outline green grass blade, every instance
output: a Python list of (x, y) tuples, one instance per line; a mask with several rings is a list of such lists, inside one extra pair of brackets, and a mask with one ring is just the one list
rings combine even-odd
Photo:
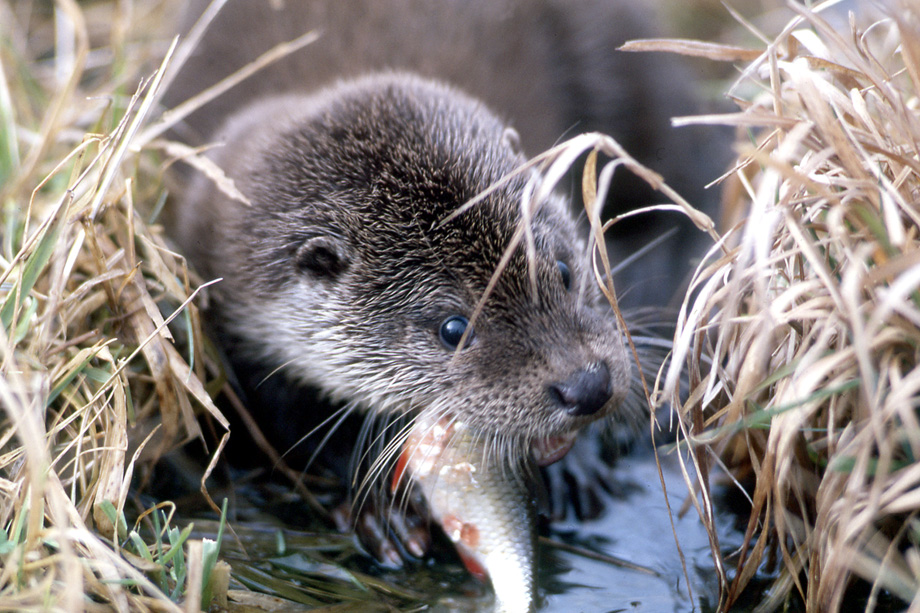
[(9, 332), (15, 312), (32, 290), (37, 280), (48, 264), (57, 244), (66, 219), (64, 212), (68, 207), (60, 207), (57, 216), (47, 228), (44, 235), (37, 243), (34, 250), (25, 263), (20, 280), (7, 296), (5, 301), (0, 311), (0, 322), (5, 330)]

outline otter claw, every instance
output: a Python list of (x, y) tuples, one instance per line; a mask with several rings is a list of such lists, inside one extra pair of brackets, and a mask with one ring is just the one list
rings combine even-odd
[(392, 534), (379, 518), (370, 513), (365, 513), (360, 515), (355, 526), (355, 531), (362, 543), (380, 563), (387, 567), (398, 568), (402, 566), (404, 561), (394, 541), (389, 538)]
[(403, 512), (394, 508), (387, 514), (386, 523), (393, 538), (412, 558), (422, 558), (427, 552), (431, 544), (431, 537), (427, 522), (413, 509)]

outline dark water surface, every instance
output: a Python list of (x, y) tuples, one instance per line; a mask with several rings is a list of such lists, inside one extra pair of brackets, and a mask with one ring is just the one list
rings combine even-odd
[[(685, 557), (690, 590), (679, 556), (653, 453), (640, 451), (618, 459), (612, 470), (613, 493), (603, 492), (605, 510), (596, 520), (553, 523), (539, 546), (538, 582), (542, 612), (707, 612), (717, 600), (717, 585), (707, 535), (693, 507), (680, 518), (677, 514), (687, 500), (687, 489), (674, 454), (660, 457), (680, 545)], [(294, 601), (309, 608), (349, 600), (357, 610), (422, 611), (487, 611), (488, 589), (471, 577), (443, 547), (437, 557), (409, 568), (390, 570), (375, 565), (362, 553), (353, 538), (319, 530), (289, 516), (285, 525), (259, 505), (248, 507), (238, 499), (238, 518), (232, 523), (240, 540), (226, 539), (221, 555), (231, 564), (236, 584)], [(739, 544), (743, 535), (733, 528), (736, 519), (728, 514), (719, 525), (728, 526), (720, 536), (723, 551)], [(585, 557), (583, 550), (614, 557), (647, 568), (647, 572)], [(209, 536), (212, 522), (196, 520), (199, 536)]]
[[(597, 520), (552, 524), (553, 537), (566, 542), (589, 545), (595, 550), (653, 570), (657, 576), (595, 560), (571, 553), (550, 549), (544, 544), (541, 548), (541, 585), (545, 595), (542, 611), (604, 612), (608, 611), (663, 612), (706, 611), (711, 603), (717, 602), (718, 590), (708, 538), (695, 509), (691, 508), (681, 517), (676, 516), (687, 499), (687, 489), (675, 455), (662, 455), (661, 461), (679, 543), (685, 557), (690, 590), (681, 562), (654, 457), (649, 451), (620, 458), (614, 468), (615, 478), (624, 485), (624, 496), (607, 496), (605, 512)], [(723, 548), (733, 542), (740, 543), (742, 534), (727, 532), (721, 536)], [(728, 519), (722, 524), (730, 526), (735, 523)]]
[[(539, 544), (538, 583), (541, 612), (605, 613), (610, 612), (660, 613), (712, 612), (718, 600), (718, 587), (708, 539), (694, 507), (677, 517), (689, 496), (675, 454), (660, 456), (677, 536), (687, 566), (684, 573), (653, 453), (641, 450), (618, 459), (612, 470), (613, 493), (603, 492), (605, 509), (596, 520), (553, 523)], [(490, 590), (467, 573), (444, 539), (432, 557), (401, 569), (382, 569), (363, 552), (354, 537), (338, 534), (302, 510), (303, 505), (287, 486), (258, 489), (258, 503), (245, 499), (252, 485), (238, 487), (233, 536), (226, 536), (220, 556), (232, 566), (232, 589), (246, 588), (270, 597), (250, 593), (247, 598), (266, 598), (264, 604), (251, 603), (247, 610), (326, 611), (341, 613), (348, 611), (464, 612), (489, 611)], [(716, 495), (716, 518), (722, 555), (737, 550), (742, 541), (741, 517), (726, 508), (726, 496)], [(751, 611), (758, 605), (773, 579), (758, 575), (731, 611)], [(856, 584), (841, 609), (845, 613), (864, 611), (869, 603), (868, 585)], [(873, 603), (877, 612), (903, 611), (904, 604), (883, 593)], [(206, 519), (196, 521), (195, 537), (215, 538), (216, 522)], [(637, 569), (590, 557), (584, 552), (621, 559), (645, 569)], [(785, 605), (785, 611), (805, 610), (795, 593)], [(281, 609), (269, 597), (283, 598)]]

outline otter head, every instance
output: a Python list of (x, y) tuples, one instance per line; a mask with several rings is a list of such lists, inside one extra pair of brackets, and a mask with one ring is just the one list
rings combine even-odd
[[(537, 177), (532, 171), (505, 178), (525, 162), (512, 131), (480, 103), (448, 87), (406, 75), (397, 74), (356, 79), (311, 97), (279, 99), (256, 108), (226, 136), (228, 145), (220, 155), (250, 204), (230, 202), (196, 231), (210, 235), (209, 272), (226, 279), (218, 295), (221, 317), (240, 339), (241, 349), (339, 400), (355, 403), (376, 414), (423, 409), (452, 415), (483, 435), (522, 448), (533, 446), (544, 451), (543, 462), (555, 459), (580, 427), (617, 410), (629, 386), (629, 362), (614, 317), (596, 309), (597, 290), (586, 268), (584, 247), (565, 201), (555, 194), (530, 215), (529, 234), (510, 252)], [(504, 179), (489, 195), (459, 212), (465, 203)], [(249, 148), (255, 155), (238, 155), (239, 147)]]

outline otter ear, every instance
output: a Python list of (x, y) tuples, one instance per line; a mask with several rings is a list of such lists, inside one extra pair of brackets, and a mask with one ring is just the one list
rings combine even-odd
[(505, 127), (502, 137), (504, 144), (510, 148), (515, 154), (522, 154), (522, 148), (519, 134), (513, 127)]
[(297, 249), (294, 260), (297, 269), (302, 273), (318, 277), (334, 278), (342, 273), (349, 267), (352, 258), (349, 246), (342, 238), (326, 235), (313, 237), (308, 239)]

